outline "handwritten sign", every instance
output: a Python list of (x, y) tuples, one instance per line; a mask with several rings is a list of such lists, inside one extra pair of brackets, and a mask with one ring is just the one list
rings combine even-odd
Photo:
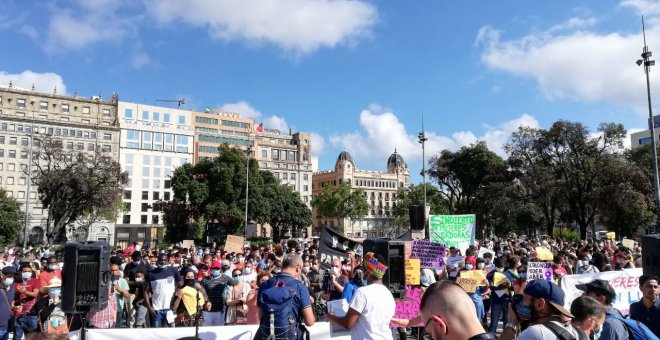
[(614, 232), (610, 232), (606, 233), (607, 240), (608, 239), (615, 239), (616, 237), (616, 233)]
[(224, 250), (229, 253), (233, 252), (236, 253), (243, 253), (244, 238), (239, 236), (231, 235), (227, 235), (227, 237), (225, 245)]
[(461, 271), (460, 273), (460, 277), (465, 278), (471, 278), (476, 280), (478, 286), (483, 286), (488, 284), (488, 282), (484, 273), (482, 270), (472, 270), (470, 271)]
[(467, 244), (474, 244), (475, 236), (475, 227), (476, 219), (475, 215), (431, 215), (429, 220), (430, 236), (430, 240), (435, 243), (444, 244), (448, 247), (455, 247), (459, 248), (463, 247)]
[(461, 286), (465, 292), (470, 293), (476, 293), (477, 281), (478, 280), (471, 278), (458, 277), (456, 283)]
[(544, 247), (536, 247), (535, 250), (537, 254), (537, 258), (540, 260), (545, 261), (552, 261), (554, 257), (551, 251)]
[[(415, 286), (407, 285), (406, 293), (403, 299), (399, 299), (395, 300), (396, 304), (394, 318), (406, 319), (410, 320), (421, 314), (420, 307), (421, 300), (423, 293), (419, 286)], [(421, 327), (425, 326), (421, 322), (416, 325), (408, 325), (411, 327)], [(391, 323), (390, 325), (392, 328), (396, 328), (400, 326), (395, 323)]]
[(509, 282), (508, 278), (503, 274), (498, 272), (495, 272), (493, 278), (493, 286), (498, 287), (499, 287), (508, 282)]
[(406, 285), (419, 285), (420, 283), (421, 270), (420, 265), (420, 259), (405, 259), (405, 269)]
[(627, 239), (623, 239), (622, 242), (623, 246), (632, 250), (633, 248), (634, 250), (635, 242), (634, 240)]
[(182, 245), (182, 247), (188, 249), (194, 246), (194, 240), (183, 240)]
[(420, 264), (421, 268), (440, 269), (443, 267), (443, 258), (445, 253), (445, 249), (444, 245), (439, 244), (431, 242), (427, 240), (414, 240), (411, 244), (411, 251), (410, 258), (420, 259)]
[(528, 281), (540, 279), (541, 280), (546, 280), (551, 282), (553, 281), (553, 277), (552, 264), (544, 262), (529, 262), (527, 268), (527, 279)]

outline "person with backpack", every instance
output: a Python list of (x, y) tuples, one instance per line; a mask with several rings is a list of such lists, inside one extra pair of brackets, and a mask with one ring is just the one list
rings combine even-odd
[(583, 295), (572, 301), (570, 312), (575, 316), (571, 323), (572, 325), (581, 330), (587, 335), (594, 339), (599, 339), (602, 328), (605, 318), (606, 308), (593, 298)]
[(257, 297), (258, 315), (260, 321), (255, 340), (278, 340), (282, 339), (295, 340), (309, 339), (309, 333), (301, 322), (310, 328), (316, 321), (312, 310), (309, 292), (300, 279), (302, 272), (303, 263), (301, 255), (291, 255), (282, 261), (282, 271), (278, 273), (260, 286)]
[(615, 291), (607, 281), (596, 279), (588, 283), (576, 285), (576, 288), (585, 292), (585, 295), (594, 298), (607, 308), (606, 316), (601, 335), (599, 339), (608, 340), (624, 340), (628, 339), (633, 340), (639, 339), (658, 340), (658, 338), (641, 322), (623, 317), (621, 313), (612, 306), (612, 302), (616, 297)]
[[(589, 340), (585, 333), (570, 324), (573, 315), (563, 307), (565, 296), (563, 290), (552, 282), (544, 280), (534, 280), (527, 283), (523, 293), (523, 298), (515, 306), (509, 303), (508, 310), (509, 321), (506, 325), (499, 339), (504, 340), (516, 339), (521, 340), (553, 339), (562, 340)], [(520, 330), (520, 320), (525, 320), (529, 321), (529, 326), (516, 337), (516, 333)]]

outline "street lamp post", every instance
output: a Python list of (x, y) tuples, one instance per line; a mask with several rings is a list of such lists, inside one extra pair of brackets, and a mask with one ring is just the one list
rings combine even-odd
[(422, 119), (422, 131), (418, 134), (419, 142), (422, 146), (423, 157), (422, 161), (423, 165), (422, 171), (423, 181), (423, 188), (424, 204), (423, 208), (424, 216), (424, 235), (425, 239), (430, 239), (428, 220), (426, 210), (427, 204), (426, 181), (425, 153), (425, 143), (428, 139), (425, 134), (424, 127), (423, 116)]
[[(244, 238), (247, 239), (248, 216), (248, 210), (249, 188), (249, 164), (252, 147), (248, 146), (246, 150), (247, 157), (246, 158), (246, 195), (245, 210), (244, 231)], [(248, 142), (249, 140), (249, 135), (248, 137)]]
[(655, 65), (655, 61), (649, 59), (652, 55), (646, 44), (644, 20), (642, 15), (642, 23), (644, 44), (643, 51), (641, 55), (642, 59), (637, 60), (636, 64), (640, 67), (643, 63), (646, 79), (647, 97), (650, 129), (651, 133), (651, 143), (652, 141), (651, 149), (653, 164), (654, 184), (656, 203), (656, 223), (654, 227), (656, 233), (660, 230), (660, 189), (658, 169), (656, 136), (655, 123), (653, 116), (649, 77), (650, 67)]

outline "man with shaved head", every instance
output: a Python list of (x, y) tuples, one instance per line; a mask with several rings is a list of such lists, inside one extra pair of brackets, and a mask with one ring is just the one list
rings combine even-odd
[(498, 336), (494, 333), (487, 333), (482, 326), (480, 321), (476, 315), (472, 301), (465, 291), (457, 284), (451, 281), (444, 280), (435, 283), (428, 287), (423, 296), (420, 305), (421, 313), (425, 331), (435, 340), (496, 340)]

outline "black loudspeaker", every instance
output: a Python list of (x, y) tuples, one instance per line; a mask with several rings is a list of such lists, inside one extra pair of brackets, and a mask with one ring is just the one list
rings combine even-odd
[(643, 275), (651, 275), (660, 276), (660, 234), (656, 234), (654, 235), (650, 235), (642, 236), (641, 240), (642, 250), (642, 257)]
[(425, 218), (425, 212), (423, 206), (410, 206), (409, 209), (409, 215), (410, 225), (412, 230), (419, 231), (424, 230)]
[(406, 291), (405, 274), (405, 242), (397, 240), (375, 239), (367, 239), (363, 241), (363, 254), (370, 252), (380, 255), (384, 260), (388, 268), (383, 278), (383, 283), (392, 293), (395, 298), (402, 298)]
[(64, 262), (62, 270), (62, 289), (61, 293), (62, 303), (62, 310), (67, 313), (82, 313), (99, 311), (105, 308), (108, 304), (110, 244), (103, 242), (84, 242), (80, 243), (67, 243), (64, 248)]

